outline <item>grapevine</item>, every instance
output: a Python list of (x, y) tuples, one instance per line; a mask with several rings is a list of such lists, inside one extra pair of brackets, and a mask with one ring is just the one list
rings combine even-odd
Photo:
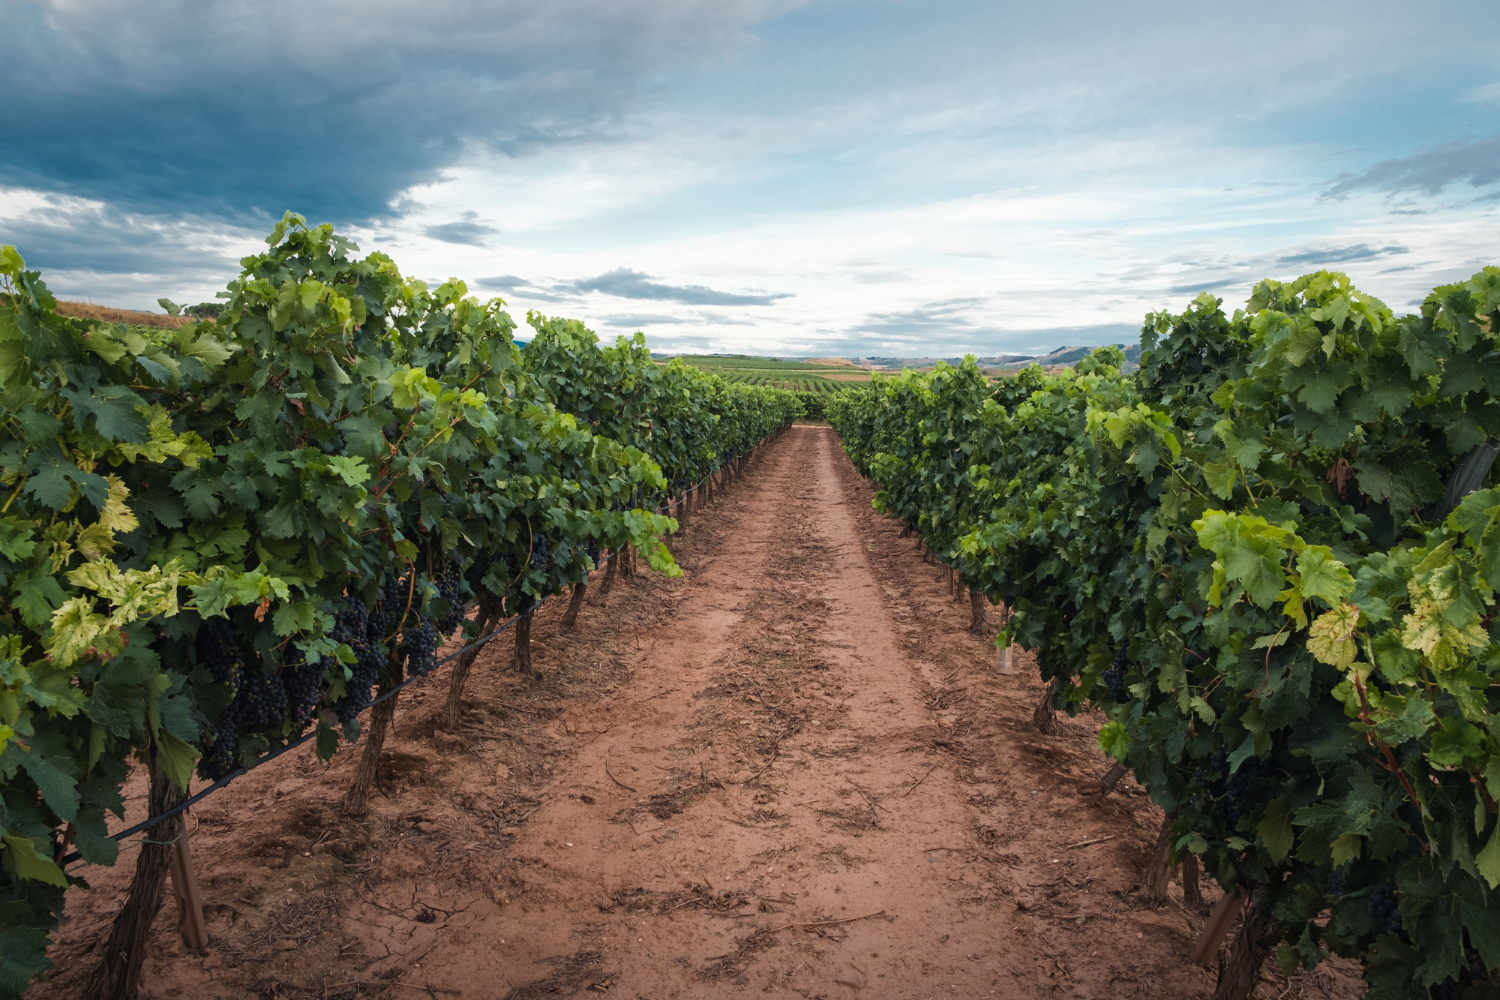
[(917, 530), (932, 551), (1013, 612), (999, 638), (1032, 650), (1060, 709), (1095, 707), (1107, 716), (1099, 743), (1128, 766), (1171, 819), (1173, 853), (1199, 857), (1205, 871), (1275, 920), (1282, 968), (1313, 967), (1330, 953), (1362, 959), (1372, 998), (1392, 998), (1494, 988), (1500, 966), (1500, 923), (1493, 895), (1500, 883), (1500, 739), (1496, 731), (1500, 566), (1500, 499), (1493, 464), (1500, 447), (1500, 269), (1486, 268), (1468, 280), (1434, 289), (1414, 315), (1398, 316), (1335, 272), (1259, 284), (1245, 309), (1229, 314), (1208, 294), (1181, 312), (1147, 316), (1138, 371), (1127, 371), (1121, 351), (1107, 347), (1059, 374), (1032, 368), (990, 386), (973, 363), (887, 378), (831, 398), (827, 409), (855, 466), (878, 482), (877, 505)]
[[(499, 600), (514, 612), (587, 576), (599, 548), (634, 547), (655, 570), (676, 571), (665, 543), (674, 521), (624, 501), (648, 497), (767, 437), (798, 412), (791, 393), (725, 385), (677, 365), (660, 370), (638, 340), (605, 350), (653, 380), (655, 409), (641, 412), (620, 381), (610, 424), (571, 412), (583, 393), (524, 367), (503, 302), (474, 300), (459, 280), (432, 287), (402, 275), (393, 261), (289, 213), (231, 283), (219, 314), (174, 329), (138, 330), (58, 316), (54, 299), (14, 247), (0, 246), (0, 699), (7, 705), (0, 731), (0, 996), (17, 996), (48, 964), (44, 952), (67, 886), (82, 882), (57, 864), (65, 835), (87, 864), (113, 864), (118, 846), (106, 828), (133, 758), (145, 755), (180, 790), (196, 772), (217, 778), (312, 732), (323, 757), (361, 736), (361, 714), (379, 691), (435, 665), (439, 646), (462, 626), (472, 605)], [(675, 464), (670, 483), (655, 455)]]

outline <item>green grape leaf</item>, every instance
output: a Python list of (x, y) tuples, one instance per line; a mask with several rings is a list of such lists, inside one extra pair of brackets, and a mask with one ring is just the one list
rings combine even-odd
[(4, 836), (0, 841), (6, 849), (5, 855), (6, 867), (18, 877), (64, 888), (68, 885), (65, 874), (50, 858), (37, 852), (35, 840), (22, 836)]
[(1278, 798), (1268, 804), (1261, 820), (1256, 826), (1256, 836), (1275, 862), (1280, 863), (1290, 855), (1295, 842), (1295, 835), (1291, 815), (1291, 801), (1286, 798)]
[(1128, 728), (1120, 721), (1109, 721), (1102, 727), (1098, 735), (1098, 744), (1102, 750), (1118, 760), (1124, 760), (1128, 751), (1130, 740)]
[(156, 735), (157, 764), (172, 782), (180, 789), (187, 790), (198, 755), (197, 750), (190, 744), (167, 731), (161, 729)]
[(1336, 607), (1355, 590), (1355, 582), (1347, 567), (1342, 564), (1328, 547), (1320, 545), (1308, 545), (1297, 557), (1296, 566), (1300, 578), (1299, 587), (1304, 598), (1317, 598), (1330, 607)]
[(1496, 827), (1486, 845), (1474, 858), (1480, 874), (1484, 879), (1490, 889), (1500, 888), (1500, 823)]

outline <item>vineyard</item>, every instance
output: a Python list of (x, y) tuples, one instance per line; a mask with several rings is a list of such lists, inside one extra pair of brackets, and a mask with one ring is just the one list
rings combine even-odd
[(1200, 871), (1224, 889), (1199, 946), (1209, 955), (1238, 913), (1237, 930), (1219, 971), (1216, 998), (1248, 997), (1268, 956), (1287, 974), (1339, 955), (1362, 964), (1370, 998), (1495, 996), (1500, 987), (1500, 825), (1496, 674), (1500, 669), (1500, 496), (1493, 464), (1500, 447), (1500, 269), (1487, 268), (1467, 281), (1434, 289), (1416, 314), (1399, 317), (1337, 273), (1319, 272), (1289, 283), (1261, 282), (1245, 308), (1230, 315), (1207, 293), (1181, 312), (1148, 315), (1139, 370), (1125, 375), (1121, 351), (1107, 347), (1056, 375), (1032, 368), (992, 385), (972, 363), (891, 378), (835, 396), (827, 410), (856, 466), (878, 484), (877, 507), (902, 521), (971, 592), (977, 630), (990, 600), (1008, 609), (999, 640), (1031, 653), (1047, 687), (1035, 715), (1044, 733), (1058, 726), (1057, 713), (1102, 712), (1098, 743), (1135, 777), (1165, 814), (1148, 883), (1158, 896), (1171, 864), (1180, 863), (1186, 897), (1197, 896)]
[(729, 383), (763, 386), (787, 390), (823, 394), (829, 394), (841, 391), (856, 383), (841, 381), (815, 376), (788, 376), (778, 373), (767, 374), (753, 371), (747, 372), (734, 372), (723, 377)]
[(505, 995), (715, 996), (733, 991), (910, 996), (1305, 996), (1395, 998), (1500, 996), (1500, 751), (1494, 730), (1500, 569), (1500, 268), (1433, 291), (1416, 315), (1398, 316), (1333, 272), (1262, 284), (1233, 315), (1212, 295), (1146, 319), (1139, 368), (1105, 347), (1070, 368), (991, 379), (972, 362), (870, 380), (852, 367), (728, 356), (654, 361), (641, 334), (605, 345), (581, 322), (529, 312), (524, 349), (503, 303), (404, 277), (393, 262), (289, 213), (226, 289), (222, 304), (156, 327), (65, 313), (15, 247), (0, 247), (0, 955), (0, 997)]
[[(51, 963), (46, 954), (68, 889), (118, 858), (122, 838), (142, 836), (133, 881), (85, 992), (95, 997), (135, 995), (149, 928), (177, 850), (191, 780), (215, 782), (192, 800), (307, 740), (324, 759), (344, 750), (360, 755), (341, 807), (347, 817), (366, 814), (402, 687), (451, 662), (444, 713), (454, 726), (466, 704), (465, 681), (484, 642), (510, 629), (517, 669), (533, 675), (529, 625), (541, 601), (569, 593), (568, 617), (576, 620), (594, 569), (630, 573), (637, 559), (668, 576), (681, 573), (664, 543), (692, 507), (731, 479), (758, 445), (779, 433), (800, 410), (792, 393), (729, 383), (680, 364), (656, 365), (639, 335), (604, 348), (580, 323), (530, 314), (536, 337), (521, 351), (502, 303), (475, 301), (457, 280), (429, 289), (378, 252), (361, 258), (348, 240), (289, 213), (230, 285), (219, 317), (156, 329), (67, 316), (14, 247), (0, 247), (0, 487), (0, 645), (0, 996), (19, 996)], [(121, 832), (122, 790), (136, 768), (149, 776), (149, 821)]]

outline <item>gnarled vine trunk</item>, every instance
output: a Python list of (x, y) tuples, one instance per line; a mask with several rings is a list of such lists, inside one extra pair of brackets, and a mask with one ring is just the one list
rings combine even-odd
[[(456, 660), (451, 676), (444, 714), (444, 727), (448, 732), (457, 733), (460, 722), (464, 688), (467, 677), (482, 647), (476, 647), (469, 650)], [(492, 596), (486, 595), (480, 598), (479, 609), (479, 635), (484, 637), (499, 624), (502, 613), (500, 601)]]
[[(396, 710), (399, 694), (392, 694), (389, 698), (375, 705), (371, 712), (364, 738), (364, 745), (354, 778), (342, 801), (342, 811), (351, 816), (363, 816), (368, 810), (368, 800), (371, 788), (378, 782), (381, 752)], [(377, 698), (398, 687), (402, 679), (402, 655), (393, 650), (388, 665), (389, 679), (377, 689)]]
[(1226, 952), (1222, 953), (1219, 960), (1218, 980), (1212, 1000), (1248, 1000), (1260, 981), (1262, 968), (1280, 936), (1279, 929), (1269, 911), (1263, 909), (1252, 899), (1244, 908), (1239, 929)]
[(1197, 855), (1188, 852), (1184, 857), (1181, 867), (1181, 874), (1183, 885), (1184, 905), (1190, 909), (1201, 912), (1204, 906), (1200, 880), (1200, 868)]
[(573, 584), (572, 596), (568, 607), (561, 621), (562, 627), (571, 629), (575, 627), (578, 615), (585, 599), (587, 588), (587, 580)]
[(1055, 732), (1057, 727), (1054, 708), (1052, 702), (1053, 697), (1058, 687), (1058, 680), (1054, 678), (1049, 681), (1033, 714), (1033, 721), (1038, 731), (1044, 734), (1051, 734)]
[(598, 595), (598, 603), (602, 606), (606, 604), (606, 598), (610, 591), (617, 570), (619, 559), (619, 551), (615, 550), (610, 553), (604, 576), (600, 584)]
[[(137, 996), (150, 928), (161, 905), (175, 843), (185, 830), (181, 813), (147, 830), (143, 836), (134, 874), (125, 903), (114, 921), (100, 961), (92, 973), (84, 991), (87, 1000), (133, 1000)], [(147, 763), (150, 783), (148, 813), (154, 816), (180, 805), (187, 797), (187, 791), (177, 787), (157, 765), (155, 747), (147, 749)]]
[(1167, 902), (1172, 867), (1171, 862), (1171, 816), (1166, 816), (1163, 820), (1144, 875), (1143, 886), (1143, 893), (1146, 899), (1151, 905), (1159, 907)]
[(985, 634), (988, 630), (988, 619), (985, 594), (978, 588), (970, 585), (969, 592), (971, 611), (971, 623), (969, 627), (970, 632), (977, 635)]
[(515, 651), (514, 660), (516, 668), (526, 676), (539, 679), (540, 675), (535, 669), (532, 662), (532, 653), (530, 639), (530, 631), (534, 612), (529, 612), (518, 617), (514, 627), (515, 637)]

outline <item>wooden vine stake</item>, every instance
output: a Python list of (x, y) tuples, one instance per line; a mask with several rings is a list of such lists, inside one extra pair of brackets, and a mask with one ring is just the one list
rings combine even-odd
[(195, 952), (200, 952), (208, 945), (208, 933), (203, 913), (202, 900), (192, 856), (189, 831), (185, 825), (171, 854), (170, 869), (173, 892), (178, 901), (180, 931), (185, 944)]
[[(169, 869), (185, 826), (182, 814), (178, 813), (145, 831), (127, 898), (113, 924), (100, 961), (93, 971), (83, 993), (86, 1000), (134, 1000), (138, 993), (140, 976), (151, 926), (162, 901)], [(157, 765), (155, 746), (146, 750), (149, 781), (148, 814), (155, 816), (179, 806), (187, 797), (187, 791), (177, 787)]]

